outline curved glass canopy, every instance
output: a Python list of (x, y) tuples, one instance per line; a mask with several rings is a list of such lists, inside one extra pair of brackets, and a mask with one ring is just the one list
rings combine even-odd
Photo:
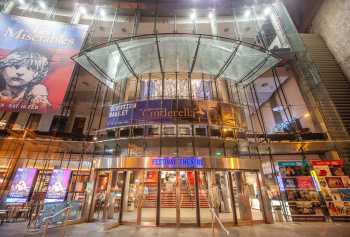
[(98, 46), (84, 50), (72, 58), (89, 72), (104, 83), (110, 85), (120, 80), (133, 76), (137, 78), (140, 75), (147, 73), (188, 72), (186, 73), (203, 73), (211, 75), (216, 79), (223, 78), (245, 83), (255, 79), (280, 61), (280, 59), (264, 48), (237, 40), (207, 35), (185, 34), (158, 34), (154, 35), (146, 35), (108, 42)]

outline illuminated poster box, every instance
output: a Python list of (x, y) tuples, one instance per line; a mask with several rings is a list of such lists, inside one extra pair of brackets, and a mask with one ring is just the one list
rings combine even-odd
[(37, 178), (38, 170), (34, 168), (18, 168), (16, 171), (14, 178), (11, 185), (9, 193), (5, 201), (6, 203), (11, 204), (22, 204), (27, 202), (32, 193), (34, 184), (35, 184)]
[(71, 170), (67, 169), (54, 169), (51, 176), (48, 188), (45, 199), (45, 203), (60, 202), (61, 202), (65, 201), (69, 184), (70, 182), (71, 174)]

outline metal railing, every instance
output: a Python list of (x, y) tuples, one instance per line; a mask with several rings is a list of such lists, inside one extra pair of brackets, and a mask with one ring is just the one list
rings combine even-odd
[(212, 214), (212, 233), (214, 237), (215, 235), (215, 220), (216, 220), (221, 228), (221, 230), (227, 235), (225, 236), (230, 236), (230, 232), (223, 224), (216, 212), (214, 208), (210, 207), (209, 209)]
[(65, 228), (67, 225), (71, 208), (73, 207), (69, 206), (64, 208), (52, 215), (47, 217), (43, 218), (44, 227), (42, 235), (42, 237), (46, 237), (49, 226), (49, 220), (53, 219), (59, 215), (65, 212), (66, 212), (65, 217), (62, 224), (63, 224), (63, 226), (62, 231), (60, 236), (63, 237), (64, 237), (65, 233)]

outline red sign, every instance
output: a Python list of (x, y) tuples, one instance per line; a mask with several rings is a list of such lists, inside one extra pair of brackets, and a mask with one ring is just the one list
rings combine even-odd
[(344, 161), (342, 160), (331, 160), (325, 161), (317, 160), (314, 160), (310, 161), (313, 166), (342, 166), (344, 165)]
[(297, 177), (297, 188), (306, 189), (314, 189), (313, 181), (312, 180), (311, 176), (299, 176), (301, 177)]

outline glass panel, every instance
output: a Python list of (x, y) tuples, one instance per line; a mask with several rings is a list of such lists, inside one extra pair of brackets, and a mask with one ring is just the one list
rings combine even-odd
[(86, 55), (84, 54), (80, 55), (82, 56), (75, 57), (72, 59), (76, 62), (82, 67), (96, 78), (107, 85), (111, 88), (113, 88), (113, 82), (111, 81), (107, 78), (100, 72), (95, 68), (92, 65), (87, 59)]
[(261, 194), (260, 189), (257, 178), (258, 177), (256, 172), (251, 172), (233, 171), (232, 176), (233, 190), (236, 208), (237, 219), (239, 224), (242, 223), (250, 223), (253, 221), (263, 221), (263, 212), (261, 204)]
[(110, 181), (110, 191), (108, 195), (107, 196), (106, 205), (107, 203), (106, 209), (107, 207), (107, 218), (109, 219), (113, 219), (117, 220), (119, 218), (119, 214), (121, 205), (121, 201), (122, 191), (124, 180), (124, 173), (123, 171), (119, 171), (113, 170), (112, 173), (112, 177)]
[(196, 223), (196, 207), (195, 186), (195, 175), (194, 171), (181, 171), (179, 172), (180, 176), (180, 208), (180, 221), (182, 224), (195, 223)]
[(123, 211), (123, 222), (136, 223), (137, 219), (138, 208), (142, 208), (143, 192), (143, 170), (139, 170), (141, 171), (127, 171), (127, 174), (125, 180), (126, 184), (123, 203), (124, 210)]
[(160, 223), (176, 223), (176, 203), (178, 191), (176, 187), (176, 183), (178, 182), (178, 178), (176, 174), (176, 171), (161, 171), (160, 198)]
[(267, 56), (265, 52), (260, 51), (246, 46), (244, 45), (240, 45), (233, 59), (230, 64), (225, 71), (223, 75), (225, 77), (238, 81), (242, 79), (245, 76), (253, 69)]
[(263, 211), (261, 203), (261, 193), (259, 185), (258, 176), (256, 172), (245, 172), (245, 175), (246, 183), (249, 189), (249, 199), (251, 207), (252, 217), (253, 221), (263, 221), (264, 219), (263, 215)]
[(207, 224), (212, 222), (212, 217), (211, 213), (209, 209), (209, 196), (208, 177), (208, 172), (204, 171), (200, 171), (199, 174), (198, 186), (199, 190), (199, 196), (200, 212), (201, 224)]
[(237, 44), (233, 42), (228, 42), (220, 40), (201, 38), (199, 50), (198, 51), (196, 63), (194, 68), (194, 72), (205, 72), (212, 75), (217, 75), (220, 70), (225, 64), (232, 53)]
[(99, 173), (97, 176), (96, 182), (96, 186), (94, 194), (94, 213), (93, 218), (98, 220), (102, 220), (103, 216), (104, 206), (105, 208), (106, 193), (109, 180), (108, 179), (108, 175), (104, 173)]
[[(148, 38), (139, 38), (118, 43), (127, 61), (135, 73), (139, 75), (147, 73), (160, 72), (161, 70), (159, 63), (158, 51), (156, 41), (158, 39), (160, 57), (164, 72), (189, 72), (194, 61), (195, 65), (193, 72), (204, 73), (211, 75), (217, 75), (223, 67), (238, 45), (237, 42), (202, 37), (200, 43), (196, 59), (194, 58), (196, 49), (198, 45), (198, 36), (160, 35), (156, 38), (154, 37)], [(74, 58), (80, 64), (87, 70), (104, 82), (107, 80), (119, 80), (130, 76), (131, 73), (118, 49), (116, 44), (112, 44), (84, 52), (86, 53)], [(234, 80), (239, 80), (246, 76), (261, 63), (264, 63), (255, 74), (248, 76), (256, 78), (280, 60), (274, 57), (263, 50), (252, 45), (241, 43), (235, 56), (228, 66), (223, 75), (225, 77)], [(208, 97), (212, 96), (208, 93)]]
[(155, 223), (156, 221), (156, 214), (157, 192), (158, 172), (153, 170), (152, 171), (148, 170), (146, 170), (144, 176), (144, 190), (143, 194), (142, 211), (142, 222), (148, 222)]
[(192, 95), (193, 99), (203, 99), (205, 98), (204, 91), (204, 85), (203, 80), (199, 79), (195, 80), (191, 80)]
[(113, 80), (115, 80), (115, 78), (122, 79), (127, 77), (130, 75), (130, 71), (127, 68), (115, 44), (111, 44), (113, 45), (110, 45), (95, 49), (91, 51), (86, 52), (86, 56), (96, 65), (96, 70), (101, 71), (104, 73), (103, 74)]
[(141, 75), (139, 74), (154, 72), (159, 72), (160, 68), (157, 50), (156, 44), (155, 42), (156, 38), (146, 38), (144, 39), (140, 39), (129, 41), (124, 42), (120, 42), (119, 44), (126, 58), (136, 74)]
[(219, 204), (219, 211), (218, 209), (220, 219), (224, 222), (228, 222), (232, 223), (233, 222), (232, 203), (230, 190), (229, 181), (229, 177), (228, 172), (223, 171), (219, 171), (215, 173), (216, 191), (218, 192)]
[(189, 93), (188, 82), (187, 77), (182, 77), (178, 76), (177, 85), (177, 94), (178, 98), (189, 98)]
[(149, 83), (149, 97), (152, 98), (160, 98), (162, 95), (162, 80), (150, 80)]
[(172, 36), (172, 37), (159, 37), (160, 54), (162, 59), (163, 64), (163, 68), (165, 72), (189, 72), (191, 67), (198, 39), (197, 37)]
[(167, 98), (175, 98), (176, 96), (176, 79), (174, 78), (169, 79), (171, 78), (167, 79), (165, 79), (164, 85), (165, 83), (164, 92), (164, 97)]

